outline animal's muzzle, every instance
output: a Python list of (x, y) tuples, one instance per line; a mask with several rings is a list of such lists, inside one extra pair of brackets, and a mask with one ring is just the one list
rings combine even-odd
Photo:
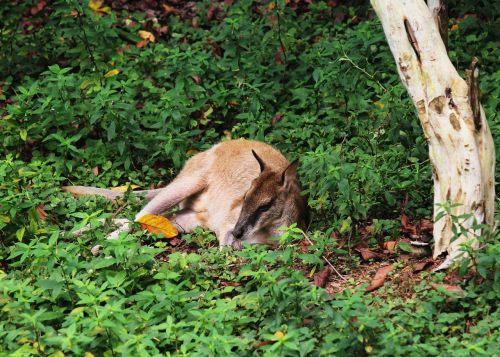
[(240, 240), (243, 238), (245, 231), (245, 226), (239, 222), (236, 223), (234, 230), (233, 228), (232, 234), (235, 239)]

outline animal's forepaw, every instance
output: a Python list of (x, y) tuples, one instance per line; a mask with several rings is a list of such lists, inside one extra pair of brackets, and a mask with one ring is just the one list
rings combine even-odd
[(107, 239), (111, 240), (115, 240), (119, 238), (119, 234), (122, 232), (130, 232), (132, 228), (132, 223), (130, 220), (126, 219), (116, 219), (112, 222), (118, 226), (118, 229), (117, 229), (109, 234), (106, 238)]

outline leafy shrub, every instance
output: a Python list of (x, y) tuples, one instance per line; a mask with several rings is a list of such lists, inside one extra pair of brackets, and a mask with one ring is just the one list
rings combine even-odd
[[(27, 355), (97, 354), (292, 355), (492, 355), (498, 351), (498, 245), (492, 238), (473, 257), (477, 273), (457, 294), (431, 287), (444, 278), (439, 273), (414, 286), (411, 297), (398, 298), (390, 286), (380, 295), (365, 295), (363, 285), (331, 296), (309, 283), (309, 278), (324, 267), (322, 256), (329, 255), (334, 264), (346, 254), (329, 236), (333, 230), (356, 238), (362, 225), (370, 221), (382, 237), (397, 233), (401, 201), (408, 194), (407, 214), (417, 218), (431, 215), (431, 174), (425, 142), (412, 105), (401, 83), (379, 24), (365, 3), (349, 5), (318, 1), (298, 11), (278, 0), (264, 4), (247, 0), (222, 5), (207, 1), (198, 2), (195, 18), (113, 10), (100, 12), (79, 1), (59, 0), (44, 4), (36, 0), (1, 4), (0, 100), (0, 354)], [(178, 172), (187, 157), (229, 136), (265, 140), (282, 150), (290, 159), (301, 158), (301, 178), (315, 217), (309, 238), (315, 243), (304, 251), (298, 242), (303, 236), (293, 226), (279, 239), (283, 248), (273, 251), (251, 246), (238, 253), (214, 250), (213, 235), (198, 230), (182, 239), (197, 252), (172, 251), (168, 244), (139, 231), (112, 242), (104, 239), (107, 229), (97, 222), (119, 209), (120, 215), (132, 217), (139, 204), (130, 198), (120, 205), (97, 198), (76, 199), (58, 190), (61, 185), (71, 183), (116, 186), (130, 182), (146, 187), (167, 182)], [(498, 43), (489, 3), (460, 2), (451, 6), (450, 58), (461, 70), (467, 67), (473, 54), (480, 58), (482, 99), (494, 138), (498, 136)], [(156, 41), (139, 45), (139, 30), (156, 33)], [(73, 237), (71, 230), (89, 224), (94, 227), (80, 237)], [(94, 258), (89, 249), (97, 243), (103, 246), (101, 255)]]

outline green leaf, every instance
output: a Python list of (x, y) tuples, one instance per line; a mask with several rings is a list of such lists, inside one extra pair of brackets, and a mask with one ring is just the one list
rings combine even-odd
[(25, 141), (27, 140), (27, 130), (23, 128), (24, 129), (20, 129), (20, 133), (19, 134), (22, 140)]
[(25, 233), (26, 227), (22, 226), (24, 227), (19, 228), (16, 232), (16, 236), (18, 240), (18, 241), (22, 241), (23, 238)]
[(406, 242), (400, 242), (399, 241), (398, 246), (401, 250), (405, 252), (410, 253), (412, 252), (412, 248), (410, 244)]
[(108, 141), (110, 141), (116, 137), (116, 124), (114, 120), (113, 120), (109, 126), (107, 130), (107, 137)]

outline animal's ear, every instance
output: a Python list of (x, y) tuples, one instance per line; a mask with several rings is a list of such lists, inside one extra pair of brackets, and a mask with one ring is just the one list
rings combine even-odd
[(258, 162), (260, 167), (260, 172), (263, 172), (266, 167), (266, 165), (260, 156), (252, 149), (252, 153), (255, 158)]
[(283, 171), (282, 176), (282, 184), (285, 188), (290, 189), (291, 185), (297, 183), (297, 171), (299, 163), (298, 159), (294, 161)]

